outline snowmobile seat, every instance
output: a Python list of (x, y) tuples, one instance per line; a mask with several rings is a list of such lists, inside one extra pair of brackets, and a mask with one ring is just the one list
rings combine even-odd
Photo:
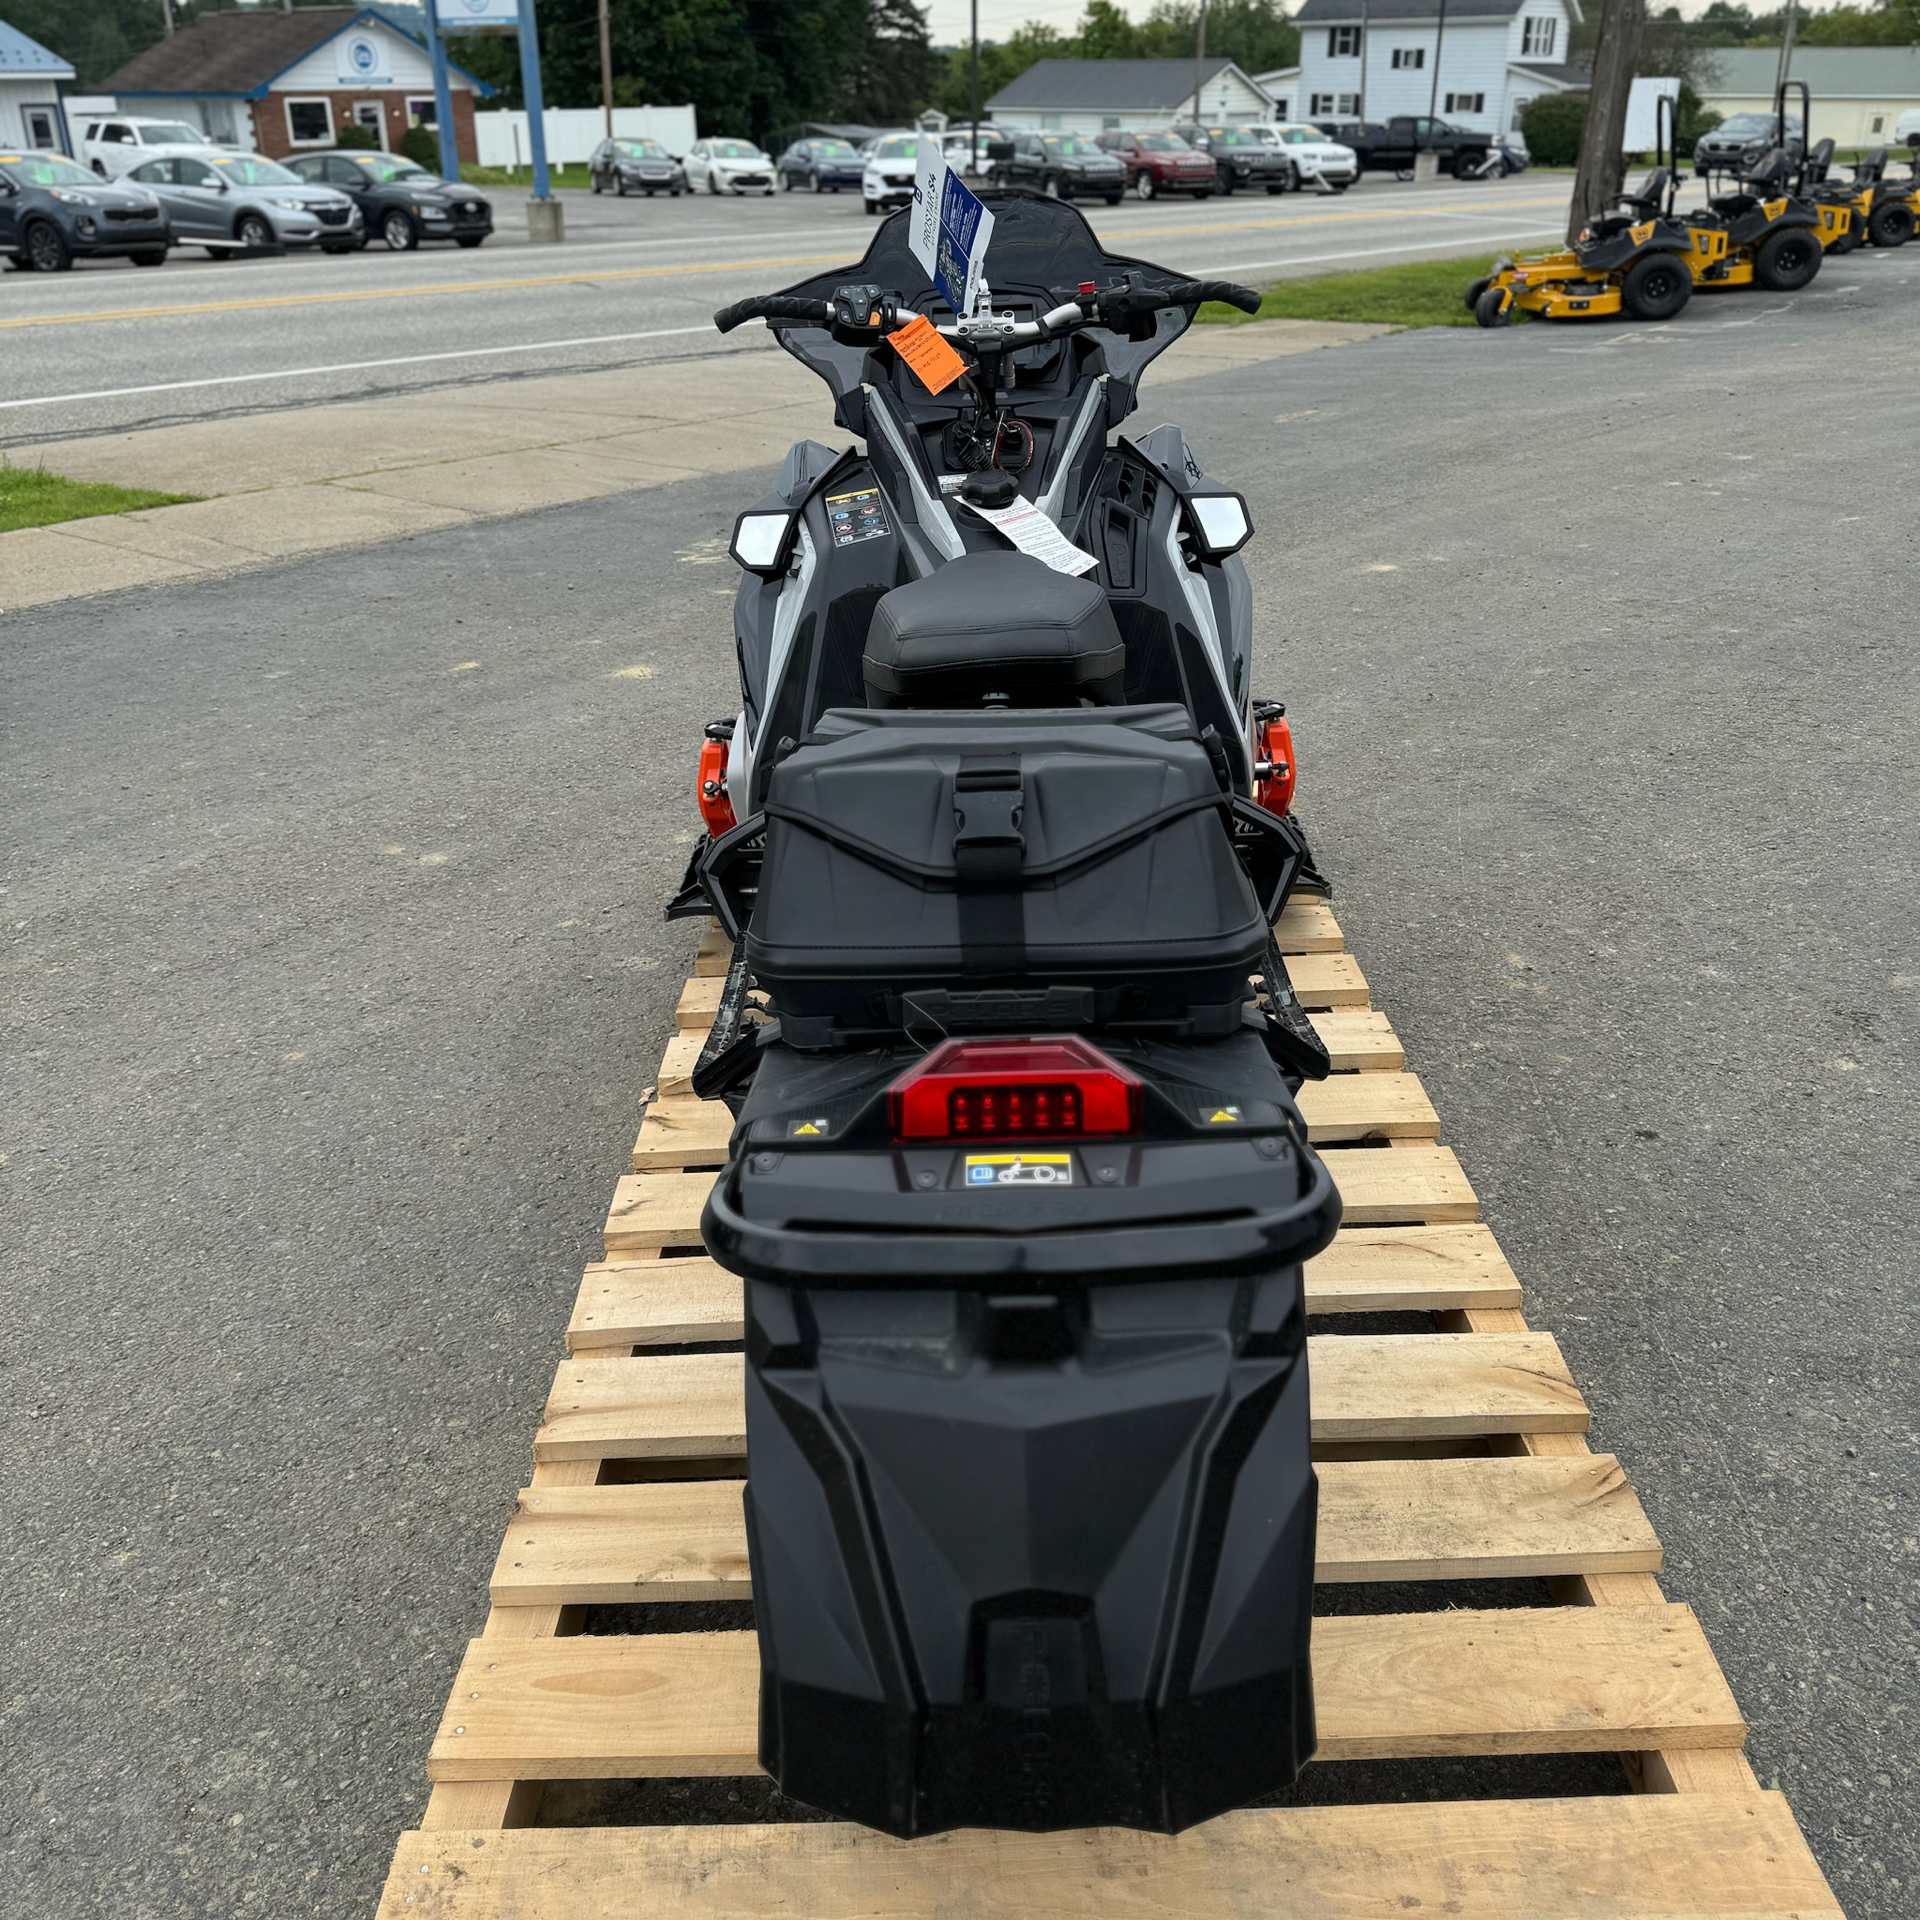
[(1113, 706), (1125, 703), (1125, 647), (1104, 591), (1094, 580), (1067, 576), (1026, 554), (988, 550), (958, 557), (928, 577), (891, 589), (875, 605), (862, 663), (868, 708), (977, 708), (984, 704), (1035, 707)]

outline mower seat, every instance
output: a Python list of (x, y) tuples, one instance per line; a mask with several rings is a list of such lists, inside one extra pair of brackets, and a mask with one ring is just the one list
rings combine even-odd
[(1888, 161), (1888, 148), (1880, 146), (1869, 153), (1863, 160), (1856, 163), (1852, 170), (1856, 186), (1879, 183), (1884, 177)]
[(1787, 190), (1788, 159), (1783, 150), (1775, 148), (1743, 181), (1743, 191), (1716, 197), (1710, 203), (1714, 211), (1733, 220), (1756, 211), (1770, 198), (1777, 198)]
[(1835, 141), (1829, 137), (1817, 142), (1807, 154), (1804, 161), (1803, 180), (1810, 185), (1822, 184), (1826, 181), (1835, 148)]
[(1120, 706), (1125, 700), (1125, 647), (1104, 589), (1093, 579), (1067, 576), (1020, 552), (984, 551), (960, 556), (928, 577), (891, 589), (875, 605), (862, 663), (868, 708), (976, 708), (993, 695), (1016, 707)]
[(1588, 235), (1590, 243), (1606, 240), (1660, 215), (1663, 210), (1671, 176), (1665, 167), (1657, 167), (1650, 171), (1638, 194), (1620, 194), (1617, 203), (1618, 211), (1609, 213), (1589, 224)]

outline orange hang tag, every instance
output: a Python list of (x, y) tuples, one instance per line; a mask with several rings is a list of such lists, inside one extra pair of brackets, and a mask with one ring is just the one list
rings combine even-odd
[(938, 394), (965, 371), (965, 363), (960, 355), (941, 335), (924, 314), (916, 314), (905, 326), (887, 336), (889, 343), (930, 393)]

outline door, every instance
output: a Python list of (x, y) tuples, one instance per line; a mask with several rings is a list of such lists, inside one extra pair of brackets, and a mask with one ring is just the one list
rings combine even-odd
[(352, 104), (352, 122), (374, 136), (377, 147), (383, 149), (387, 146), (384, 109), (378, 101), (359, 101)]
[(206, 162), (181, 155), (168, 163), (173, 170), (174, 185), (160, 189), (172, 216), (177, 237), (205, 242), (210, 238), (229, 239), (231, 224), (226, 184)]
[(15, 243), (17, 236), (17, 208), (18, 192), (10, 178), (0, 172), (0, 249), (10, 248)]
[(371, 177), (351, 161), (337, 156), (328, 156), (321, 163), (321, 183), (347, 193), (360, 209), (365, 230), (369, 235), (374, 232), (378, 210)]
[(63, 151), (58, 111), (53, 105), (25, 105), (21, 109), (27, 147), (55, 153)]
[(695, 143), (686, 156), (685, 167), (690, 187), (704, 187), (708, 184), (707, 149), (706, 141)]

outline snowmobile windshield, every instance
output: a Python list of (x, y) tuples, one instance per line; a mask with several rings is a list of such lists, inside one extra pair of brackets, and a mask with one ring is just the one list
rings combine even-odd
[[(1073, 206), (1019, 191), (989, 190), (981, 195), (995, 222), (984, 268), (994, 310), (1028, 320), (1070, 298), (1088, 281), (1104, 290), (1137, 273), (1141, 287), (1155, 291), (1188, 279), (1187, 275), (1105, 250), (1085, 218)], [(909, 245), (909, 208), (885, 218), (860, 261), (782, 289), (788, 296), (825, 301), (842, 285), (871, 284), (900, 296), (906, 305), (942, 323), (953, 316)], [(838, 343), (824, 327), (771, 321), (782, 345), (826, 381), (838, 401), (860, 389), (869, 348)], [(1082, 337), (1098, 343), (1111, 381), (1124, 387), (1127, 404), (1110, 415), (1117, 419), (1129, 410), (1144, 367), (1184, 332), (1191, 321), (1183, 308), (1168, 308), (1157, 313), (1155, 333), (1144, 341), (1131, 341), (1122, 333), (1094, 329)]]

